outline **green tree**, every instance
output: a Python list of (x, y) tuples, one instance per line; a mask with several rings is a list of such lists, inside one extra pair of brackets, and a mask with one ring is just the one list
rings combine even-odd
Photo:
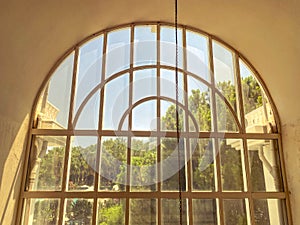
[(101, 162), (100, 179), (101, 189), (107, 189), (111, 190), (116, 184), (120, 190), (124, 190), (125, 186), (127, 166), (127, 143), (126, 139), (122, 138), (112, 138), (105, 140), (102, 144), (101, 157), (100, 164)]
[[(176, 106), (172, 104), (167, 110), (166, 114), (162, 117), (163, 127), (163, 129), (167, 130), (171, 130), (173, 131), (177, 129), (176, 120)], [(183, 109), (179, 107), (178, 109), (178, 113), (179, 119), (178, 117), (179, 126), (179, 130), (183, 130), (183, 125), (184, 127), (183, 120), (184, 122), (183, 116), (184, 118)]]
[(241, 155), (241, 150), (237, 150), (229, 145), (226, 144), (226, 140), (222, 140), (219, 145), (220, 145), (221, 164), (221, 168), (223, 184), (223, 190), (232, 191), (243, 190), (243, 176), (242, 172)]
[(262, 90), (259, 84), (254, 77), (250, 75), (250, 76), (243, 78), (242, 79), (242, 87), (243, 93), (244, 99), (243, 97), (244, 105), (244, 110), (246, 114), (262, 106), (263, 105), (263, 101)]
[(132, 168), (131, 166), (132, 180), (134, 176), (135, 185), (136, 184), (137, 184), (135, 188), (133, 189), (151, 190), (155, 190), (156, 185), (156, 148), (151, 147), (149, 142), (147, 143), (143, 142), (140, 140), (133, 140), (132, 143), (133, 144), (131, 150), (131, 162)]
[(124, 224), (125, 220), (124, 214), (125, 210), (125, 202), (118, 199), (109, 199), (102, 202), (98, 210), (98, 225), (120, 225)]
[(91, 224), (92, 216), (92, 204), (90, 201), (83, 199), (76, 199), (72, 200), (68, 200), (70, 201), (68, 202), (72, 204), (67, 204), (66, 213), (67, 220), (66, 224), (69, 225), (77, 224), (80, 225), (86, 225)]
[(37, 189), (40, 190), (60, 190), (61, 186), (62, 178), (63, 165), (64, 157), (64, 152), (65, 154), (64, 148), (58, 147), (56, 147), (51, 150), (48, 151), (41, 159), (37, 180)]
[[(211, 116), (211, 110), (209, 98), (210, 93), (208, 91), (204, 92), (200, 92), (199, 88), (196, 90), (192, 90), (192, 94), (189, 98), (189, 108), (192, 114), (195, 118), (198, 124), (198, 130), (201, 131), (211, 131), (211, 121), (212, 123)], [(192, 124), (190, 124), (191, 128)]]
[(68, 188), (72, 189), (76, 189), (81, 186), (84, 185), (92, 186), (94, 181), (94, 177), (96, 149), (96, 145), (92, 145), (85, 148), (78, 146), (72, 148), (71, 155), (70, 173), (69, 178), (69, 182), (73, 184)]
[(52, 200), (46, 199), (48, 200), (36, 200), (34, 207), (34, 214), (33, 221), (33, 225), (38, 225), (42, 224), (49, 225), (55, 225), (57, 221), (58, 211), (58, 201), (56, 200)]
[(130, 204), (130, 224), (147, 225), (157, 224), (156, 223), (156, 209), (157, 205), (155, 199), (131, 199)]
[(215, 190), (214, 171), (214, 158), (213, 147), (212, 143), (210, 139), (199, 139), (201, 140), (192, 139), (191, 141), (190, 139), (191, 145), (192, 157), (191, 159), (192, 163), (193, 189), (196, 190), (208, 191)]
[(227, 100), (229, 104), (232, 108), (233, 112), (237, 113), (236, 96), (236, 90), (235, 86), (230, 82), (232, 81), (225, 81), (217, 83), (217, 86), (221, 92), (222, 96), (216, 95), (217, 118), (218, 131), (222, 131), (237, 132), (238, 130), (238, 126), (237, 128), (236, 122), (232, 113), (229, 108), (225, 102)]

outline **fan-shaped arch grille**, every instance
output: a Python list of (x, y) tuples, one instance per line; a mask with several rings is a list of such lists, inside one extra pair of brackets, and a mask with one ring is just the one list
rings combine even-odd
[[(286, 224), (286, 194), (281, 162), (280, 137), (273, 105), (256, 72), (237, 51), (207, 34), (185, 26), (179, 26), (179, 103), (175, 99), (175, 37), (174, 28), (171, 24), (148, 23), (127, 25), (101, 32), (76, 45), (55, 67), (39, 96), (34, 111), (30, 142), (28, 169), (25, 190), (22, 194), (23, 204), (23, 224), (30, 224), (178, 224), (179, 212), (177, 203), (178, 172), (182, 177), (184, 223), (205, 225), (218, 224), (271, 224)], [(176, 103), (179, 107), (180, 144), (176, 145)], [(182, 150), (182, 162), (179, 169), (177, 163), (177, 148)]]

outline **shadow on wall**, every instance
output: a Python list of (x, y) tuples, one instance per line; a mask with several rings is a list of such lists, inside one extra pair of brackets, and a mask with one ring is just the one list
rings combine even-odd
[(24, 160), (24, 156), (26, 144), (26, 140), (28, 128), (29, 115), (27, 114), (24, 119), (21, 123), (16, 122), (0, 116), (0, 200), (0, 224), (13, 224), (16, 217), (17, 210), (17, 206), (20, 190), (20, 186), (22, 178), (22, 169)]

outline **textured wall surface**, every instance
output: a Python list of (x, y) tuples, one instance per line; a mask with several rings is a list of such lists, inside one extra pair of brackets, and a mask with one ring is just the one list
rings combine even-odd
[(16, 217), (18, 201), (20, 191), (20, 187), (22, 176), (22, 171), (25, 146), (26, 139), (26, 135), (28, 128), (28, 116), (26, 116), (22, 122), (10, 121), (8, 118), (0, 117), (0, 184), (0, 225), (8, 225), (13, 224)]
[(300, 224), (300, 216), (299, 212), (300, 212), (299, 208), (300, 202), (300, 174), (299, 170), (300, 166), (300, 118), (296, 120), (292, 120), (288, 123), (283, 124), (282, 128), (283, 138), (283, 146), (285, 161), (285, 165), (287, 172), (287, 177), (290, 193), (290, 197), (293, 217), (293, 221), (295, 225)]

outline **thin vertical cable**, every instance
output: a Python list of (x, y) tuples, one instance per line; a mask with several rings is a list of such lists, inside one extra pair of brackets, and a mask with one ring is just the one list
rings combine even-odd
[(179, 213), (180, 219), (179, 224), (181, 225), (183, 224), (182, 207), (182, 193), (181, 174), (181, 147), (180, 141), (179, 114), (179, 104), (178, 77), (178, 2), (179, 1), (175, 0), (175, 46), (176, 50), (175, 67), (175, 74), (176, 94), (176, 130), (177, 136), (176, 134), (177, 139), (177, 143), (178, 163), (178, 181), (179, 201)]

